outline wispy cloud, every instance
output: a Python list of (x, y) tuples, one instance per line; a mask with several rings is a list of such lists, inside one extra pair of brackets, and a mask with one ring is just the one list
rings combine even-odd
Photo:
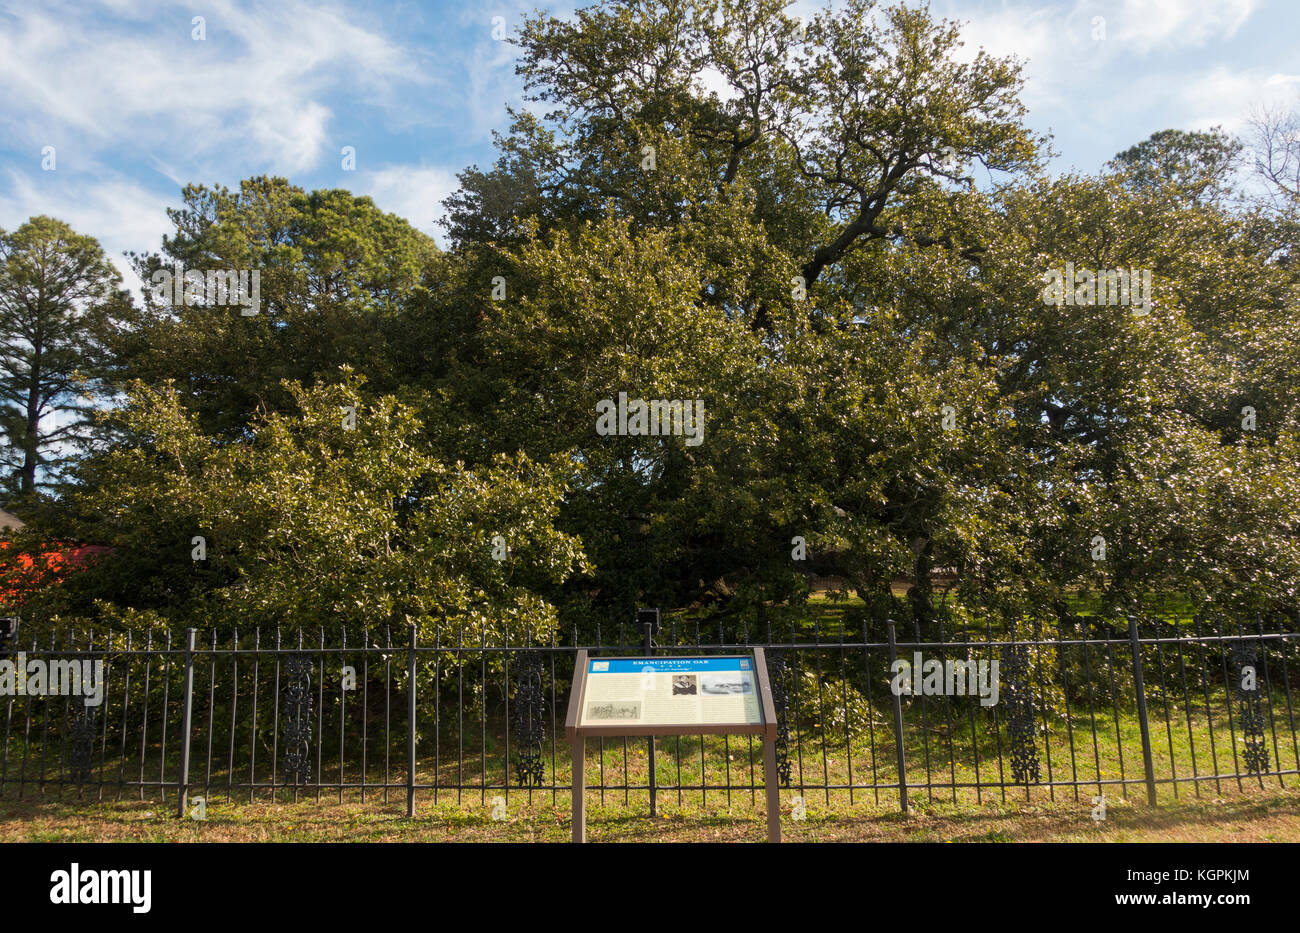
[(337, 91), (380, 102), (399, 83), (425, 85), (431, 80), (399, 45), (332, 12), (295, 2), (247, 10), (227, 2), (208, 2), (191, 10), (204, 18), (205, 40), (194, 40), (191, 11), (172, 7), (143, 29), (128, 18), (108, 18), (61, 6), (16, 9), (0, 22), (0, 80), (9, 91), (7, 123), (17, 142), (41, 146), (60, 135), (65, 146), (80, 146), (93, 152), (122, 146), (155, 152), (184, 147), (194, 156), (284, 173), (303, 172), (315, 166), (324, 153), (332, 111), (325, 98)]
[(171, 230), (164, 206), (153, 191), (106, 171), (77, 175), (38, 172), (28, 173), (10, 167), (3, 174), (4, 183), (0, 188), (0, 227), (10, 231), (34, 216), (44, 214), (68, 223), (77, 231), (95, 236), (122, 275), (125, 286), (138, 290), (141, 284), (123, 255), (127, 251), (141, 251), (157, 247), (163, 234)]
[(1260, 106), (1294, 106), (1300, 94), (1300, 72), (1289, 74), (1276, 73), (1238, 72), (1220, 66), (1201, 77), (1172, 89), (1181, 105), (1189, 115), (1189, 127), (1198, 130), (1221, 124), (1229, 133), (1243, 130), (1252, 108)]
[(1130, 44), (1143, 52), (1162, 48), (1199, 47), (1216, 40), (1232, 38), (1259, 6), (1258, 0), (1123, 0), (1113, 18), (1112, 32), (1117, 42)]
[[(1219, 124), (1231, 131), (1241, 126), (1251, 105), (1283, 96), (1289, 87), (1288, 69), (1280, 72), (1281, 50), (1271, 60), (1257, 51), (1260, 28), (1255, 28), (1255, 45), (1243, 35), (1258, 23), (1266, 8), (1260, 0), (1062, 0), (1046, 3), (1006, 0), (977, 3), (952, 1), (934, 4), (934, 11), (963, 23), (963, 58), (970, 59), (980, 47), (997, 56), (1016, 55), (1024, 64), (1025, 87), (1022, 96), (1034, 127), (1054, 134), (1061, 168), (1074, 166), (1090, 172), (1115, 153), (1163, 128), (1202, 129)], [(1290, 14), (1274, 7), (1270, 19)]]
[(444, 168), (411, 166), (390, 166), (379, 170), (363, 173), (360, 193), (368, 194), (379, 208), (402, 217), (419, 230), (437, 238), (441, 232), (436, 223), (444, 214), (441, 202), (459, 186), (453, 172)]
[[(53, 0), (42, 5), (0, 1), (0, 225), (11, 228), (36, 213), (50, 213), (101, 239), (117, 260), (123, 249), (156, 249), (182, 185), (192, 182), (233, 186), (252, 175), (279, 174), (306, 188), (348, 187), (437, 237), (442, 200), (457, 187), (454, 174), (470, 163), (492, 163), (491, 131), (507, 129), (506, 103), (523, 104), (517, 45), (493, 37), (496, 26), (513, 36), (537, 0), (376, 0), (359, 6), (331, 0), (176, 0), (158, 5), (121, 0)], [(1298, 88), (1292, 29), (1294, 0), (930, 0), (933, 13), (963, 22), (967, 58), (982, 47), (997, 55), (1015, 54), (1025, 61), (1025, 101), (1033, 129), (1054, 132), (1061, 157), (1053, 167), (1092, 169), (1160, 128), (1242, 127), (1252, 105), (1295, 102)], [(811, 19), (824, 0), (798, 0), (787, 11)], [(57, 147), (58, 172), (40, 171), (41, 147)], [(340, 149), (355, 146), (358, 171), (342, 171)], [(554, 15), (572, 16), (574, 0), (547, 4)], [(191, 38), (195, 16), (204, 17), (205, 40)], [(701, 84), (718, 89), (719, 75), (703, 74)], [(1096, 16), (1104, 19), (1105, 39), (1096, 39)]]

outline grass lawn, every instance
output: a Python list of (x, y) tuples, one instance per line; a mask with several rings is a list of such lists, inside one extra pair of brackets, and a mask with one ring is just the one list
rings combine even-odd
[[(378, 799), (366, 802), (230, 803), (215, 799), (207, 806), (206, 821), (174, 819), (174, 802), (139, 801), (93, 804), (50, 799), (0, 800), (0, 842), (50, 841), (227, 842), (566, 842), (570, 835), (568, 795), (560, 793), (555, 805), (536, 799), (531, 807), (513, 794), (504, 819), (493, 820), (491, 803), (480, 805), (475, 794), (461, 803), (419, 804), (416, 819), (407, 819), (398, 793), (387, 805)], [(1011, 800), (974, 807), (916, 800), (910, 815), (865, 804), (826, 810), (810, 798), (805, 820), (792, 819), (789, 791), (783, 791), (783, 831), (786, 841), (903, 842), (1300, 842), (1300, 789), (1253, 788), (1219, 797), (1185, 798), (1152, 809), (1133, 799), (1111, 799), (1105, 821), (1092, 820), (1090, 804), (1059, 801), (1054, 804)], [(619, 802), (602, 808), (589, 796), (588, 839), (594, 842), (758, 842), (766, 839), (762, 806), (750, 807), (747, 799), (734, 801), (733, 808), (661, 800), (660, 816), (650, 820), (643, 791), (628, 807)]]

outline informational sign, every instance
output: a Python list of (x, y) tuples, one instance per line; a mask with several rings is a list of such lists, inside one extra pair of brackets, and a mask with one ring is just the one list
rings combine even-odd
[[(762, 735), (769, 841), (780, 842), (780, 810), (776, 751), (777, 723), (763, 647), (756, 645), (750, 655), (691, 657), (589, 657), (587, 649), (579, 649), (566, 718), (566, 736), (573, 746), (573, 841), (580, 843), (586, 840), (585, 798), (586, 784), (585, 740), (590, 737), (713, 734)], [(653, 738), (649, 749), (653, 763)]]
[(586, 682), (579, 721), (580, 726), (604, 726), (618, 724), (647, 726), (738, 725), (758, 726), (764, 723), (752, 657), (688, 657), (682, 658), (594, 658), (588, 660)]

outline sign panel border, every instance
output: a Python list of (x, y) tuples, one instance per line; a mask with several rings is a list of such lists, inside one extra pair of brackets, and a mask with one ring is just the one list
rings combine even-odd
[(776, 720), (763, 649), (756, 646), (750, 654), (682, 655), (680, 659), (741, 659), (751, 661), (754, 670), (761, 723), (640, 723), (612, 722), (606, 725), (583, 724), (581, 714), (586, 699), (590, 660), (621, 660), (639, 662), (654, 660), (675, 660), (680, 658), (632, 656), (589, 656), (586, 649), (580, 649), (575, 665), (575, 683), (571, 689), (565, 729), (567, 738), (571, 741), (577, 736), (623, 736), (741, 734), (760, 735), (773, 740), (776, 736)]

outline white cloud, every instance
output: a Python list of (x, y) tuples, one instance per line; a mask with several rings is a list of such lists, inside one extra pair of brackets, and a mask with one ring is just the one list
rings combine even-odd
[[(1161, 51), (1202, 46), (1214, 40), (1232, 38), (1258, 8), (1258, 0), (1078, 0), (1050, 4), (1017, 2), (973, 9), (969, 3), (950, 0), (940, 11), (947, 17), (967, 23), (962, 36), (968, 43), (967, 55), (973, 57), (973, 49), (981, 45), (994, 55), (1016, 54), (1033, 62), (1063, 68), (1080, 59), (1094, 60), (1122, 53)], [(1105, 40), (1093, 39), (1094, 18), (1104, 19)]]
[(1113, 18), (1108, 16), (1108, 27), (1112, 36), (1120, 42), (1129, 43), (1143, 51), (1162, 47), (1201, 46), (1213, 40), (1231, 38), (1252, 14), (1258, 5), (1257, 0), (1125, 0)]
[(273, 5), (248, 13), (230, 3), (213, 0), (193, 9), (206, 17), (207, 40), (192, 40), (188, 13), (160, 17), (143, 29), (136, 23), (100, 19), (71, 9), (21, 9), (0, 22), (0, 82), (7, 90), (7, 123), (15, 140), (37, 148), (56, 139), (92, 153), (127, 146), (153, 152), (184, 147), (188, 159), (218, 160), (227, 172), (233, 158), (243, 167), (284, 174), (304, 172), (325, 156), (331, 110), (322, 99), (336, 89), (374, 101), (387, 99), (395, 82), (426, 84), (429, 80), (402, 49), (380, 35), (344, 20), (339, 14), (298, 3)]
[(140, 252), (159, 248), (163, 234), (173, 230), (166, 214), (167, 203), (158, 194), (129, 181), (100, 175), (69, 175), (62, 171), (28, 174), (11, 168), (6, 171), (6, 183), (0, 196), (0, 227), (11, 231), (32, 217), (43, 214), (66, 222), (78, 233), (96, 237), (123, 277), (124, 285), (139, 294), (140, 282), (122, 254), (128, 250)]
[[(1243, 30), (1257, 26), (1251, 20), (1260, 6), (1259, 0), (1059, 0), (1053, 3), (1031, 3), (1021, 0), (979, 3), (938, 0), (935, 12), (962, 23), (961, 36), (966, 45), (957, 58), (969, 61), (980, 46), (995, 56), (1015, 55), (1024, 60), (1022, 100), (1028, 108), (1030, 125), (1054, 132), (1062, 166), (1071, 165), (1090, 172), (1118, 151), (1163, 128), (1202, 129), (1218, 124), (1231, 131), (1240, 127), (1252, 104), (1277, 98), (1293, 87), (1292, 78), (1279, 72), (1277, 59), (1263, 63), (1244, 47)], [(1104, 18), (1104, 39), (1094, 39), (1094, 17)]]
[(361, 192), (370, 196), (378, 207), (387, 212), (403, 217), (414, 227), (437, 239), (442, 232), (435, 222), (445, 214), (440, 203), (460, 186), (453, 171), (443, 168), (414, 166), (390, 166), (363, 174)]
[(492, 40), (486, 31), (485, 37), (466, 52), (462, 63), (465, 81), (460, 94), (448, 103), (454, 103), (454, 125), (470, 140), (486, 140), (493, 130), (506, 130), (506, 103), (521, 101), (522, 83), (515, 73), (514, 67), (519, 49), (508, 42)]
[(982, 48), (991, 55), (999, 57), (1011, 55), (1032, 61), (1047, 59), (1047, 53), (1060, 45), (1066, 38), (1061, 29), (1061, 18), (1058, 12), (1048, 8), (1030, 10), (1005, 7), (990, 13), (971, 13), (955, 9), (947, 15), (962, 24), (960, 35), (963, 47), (953, 55), (960, 61), (972, 61)]
[(312, 168), (325, 153), (325, 143), (328, 136), (327, 125), (332, 112), (328, 108), (314, 101), (307, 101), (298, 110), (288, 109), (265, 110), (249, 117), (248, 133), (263, 152), (275, 153), (275, 160), (284, 172), (295, 174)]
[(1240, 132), (1244, 129), (1251, 109), (1260, 105), (1281, 106), (1288, 109), (1295, 105), (1300, 87), (1300, 73), (1292, 74), (1275, 73), (1267, 75), (1255, 72), (1234, 72), (1223, 66), (1217, 66), (1200, 78), (1181, 83), (1176, 90), (1178, 99), (1188, 115), (1187, 128), (1200, 130), (1219, 125), (1229, 132)]
[[(1025, 103), (1034, 108), (1069, 109), (1071, 99), (1078, 99), (1081, 81), (1098, 81), (1104, 86), (1124, 87), (1111, 72), (1116, 68), (1133, 69), (1132, 55), (1176, 51), (1205, 45), (1215, 39), (1231, 39), (1259, 6), (1256, 0), (1114, 0), (1110, 3), (1081, 0), (1051, 5), (1016, 3), (972, 10), (969, 4), (950, 2), (939, 12), (962, 23), (961, 35), (965, 46), (957, 55), (958, 60), (970, 61), (981, 47), (994, 56), (1014, 55), (1025, 61)], [(1104, 19), (1104, 40), (1093, 39), (1095, 17)]]

